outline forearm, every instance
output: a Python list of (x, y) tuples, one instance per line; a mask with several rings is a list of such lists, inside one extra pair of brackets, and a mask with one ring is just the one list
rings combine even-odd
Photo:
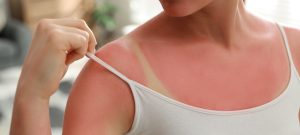
[(21, 93), (22, 89), (18, 89), (16, 95), (14, 104), (12, 121), (10, 135), (51, 135), (51, 131), (49, 113), (49, 100), (45, 99), (26, 96), (26, 95)]
[(49, 99), (57, 90), (60, 81), (63, 77), (67, 70), (69, 65), (75, 61), (85, 56), (87, 51), (93, 52), (96, 44), (96, 39), (86, 23), (82, 20), (74, 19), (43, 19), (38, 25), (31, 43), (30, 48), (25, 59), (18, 85), (14, 106), (12, 122), (10, 135), (51, 135), (51, 131), (49, 115)]

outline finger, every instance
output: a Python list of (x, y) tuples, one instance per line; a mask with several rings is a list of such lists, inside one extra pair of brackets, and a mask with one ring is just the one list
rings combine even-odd
[(80, 29), (72, 27), (63, 26), (59, 25), (55, 25), (56, 28), (57, 26), (57, 28), (62, 30), (66, 32), (79, 34), (85, 37), (87, 38), (85, 39), (89, 39), (89, 33), (87, 31)]
[(50, 20), (54, 23), (60, 25), (72, 27), (76, 27), (80, 29), (84, 30), (88, 32), (90, 36), (89, 39), (89, 51), (92, 52), (93, 52), (95, 47), (97, 43), (96, 39), (92, 31), (88, 26), (84, 20), (78, 19), (66, 18), (62, 18), (60, 19), (56, 19)]
[(82, 58), (83, 56), (74, 51), (70, 52), (69, 52), (67, 56), (66, 60), (65, 64), (66, 62), (66, 65), (69, 65), (74, 62)]
[[(73, 32), (68, 32), (61, 29), (55, 29), (51, 31), (50, 34), (48, 41), (52, 44), (56, 51), (58, 49), (63, 53), (66, 55), (65, 63), (66, 65), (70, 64), (76, 60), (77, 60), (83, 57), (87, 52), (88, 45), (88, 41), (87, 37), (81, 35)], [(64, 53), (68, 52), (67, 54)]]
[[(80, 37), (81, 35), (69, 32), (67, 33), (69, 36), (69, 37), (68, 41), (71, 46), (70, 50), (69, 48), (69, 53), (67, 55), (65, 64), (68, 65), (72, 63), (77, 60), (82, 59), (80, 58), (84, 57), (88, 50), (88, 38), (87, 40), (86, 36), (84, 40), (82, 35), (82, 37)], [(75, 39), (78, 38), (77, 40)]]
[[(62, 28), (60, 29), (65, 29), (63, 30), (68, 32), (80, 34), (84, 36), (88, 39), (90, 39), (90, 36), (88, 32), (87, 31), (72, 27), (64, 26), (57, 25), (57, 27)], [(95, 53), (95, 46), (97, 45), (93, 44), (92, 45), (89, 41), (88, 50), (90, 52)]]
[(69, 35), (69, 37), (71, 37), (68, 41), (70, 46), (71, 46), (69, 50), (67, 51), (71, 52), (75, 52), (80, 55), (84, 56), (86, 54), (88, 50), (87, 51), (88, 47), (88, 39), (78, 34), (72, 33), (68, 33)]

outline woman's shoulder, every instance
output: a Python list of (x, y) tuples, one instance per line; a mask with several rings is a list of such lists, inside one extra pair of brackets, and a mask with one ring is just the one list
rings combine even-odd
[[(130, 129), (134, 115), (134, 103), (131, 91), (127, 84), (115, 75), (97, 63), (91, 60), (89, 60), (84, 67), (73, 85), (68, 101), (65, 117), (65, 130), (72, 131), (88, 131), (82, 127), (89, 127), (89, 131), (96, 131), (101, 134), (105, 129), (114, 131), (116, 127), (120, 127), (118, 132), (124, 133)], [(126, 76), (131, 79), (138, 79), (138, 68), (133, 54), (128, 43), (125, 38), (120, 38), (100, 48), (95, 55), (107, 63)]]
[(140, 69), (138, 60), (136, 58), (135, 54), (133, 50), (133, 43), (132, 38), (131, 40), (129, 36), (124, 36), (109, 43), (105, 45), (98, 50), (95, 55), (113, 67), (124, 75), (130, 79), (134, 79), (134, 80), (142, 78), (139, 75), (141, 70)]
[(299, 40), (300, 42), (300, 37), (299, 39), (300, 33), (300, 27), (291, 26), (287, 25), (284, 25), (284, 28), (290, 42), (296, 42), (300, 43)]
[[(295, 39), (295, 38), (299, 37), (300, 31), (300, 27), (293, 26), (287, 25), (281, 25), (283, 26), (285, 30), (288, 35), (289, 40), (291, 40)], [(300, 42), (300, 39), (298, 38), (299, 40)]]
[[(141, 80), (141, 70), (133, 52), (131, 48), (131, 44), (129, 42), (127, 37), (122, 37), (115, 40), (103, 46), (96, 51), (95, 56), (97, 57), (128, 78), (132, 80)], [(86, 63), (86, 64), (77, 79), (78, 81), (82, 77), (86, 76), (88, 78), (88, 82), (91, 86), (98, 88), (97, 92), (104, 93), (100, 90), (104, 87), (108, 89), (115, 89), (110, 92), (123, 93), (123, 96), (127, 94), (130, 97), (131, 94), (127, 83), (114, 73), (111, 72), (103, 66), (91, 59)], [(83, 79), (80, 83), (86, 81), (87, 79)], [(116, 99), (122, 99), (121, 97)]]
[(294, 62), (299, 72), (300, 70), (300, 27), (288, 26), (286, 25), (284, 26), (285, 30), (288, 40), (291, 50), (294, 60)]

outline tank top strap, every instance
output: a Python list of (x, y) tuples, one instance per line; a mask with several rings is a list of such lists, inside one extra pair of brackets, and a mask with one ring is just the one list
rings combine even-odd
[(124, 75), (108, 64), (96, 56), (92, 53), (89, 53), (89, 51), (86, 55), (87, 57), (99, 64), (105, 68), (109, 71), (114, 74), (121, 79), (127, 83), (128, 83), (129, 85), (131, 80)]
[(277, 23), (277, 25), (280, 31), (282, 38), (283, 41), (288, 55), (289, 61), (291, 65), (292, 68), (295, 66), (294, 63), (290, 47), (288, 39), (285, 31), (284, 26), (281, 25)]

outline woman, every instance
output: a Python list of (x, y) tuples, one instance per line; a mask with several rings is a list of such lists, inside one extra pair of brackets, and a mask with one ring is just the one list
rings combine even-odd
[[(90, 55), (91, 59), (82, 71), (74, 85), (68, 101), (64, 120), (63, 135), (99, 134), (108, 135), (133, 134), (156, 135), (197, 135), (201, 134), (248, 135), (258, 134), (269, 135), (293, 135), (300, 134), (298, 115), (300, 104), (300, 80), (297, 72), (300, 68), (300, 41), (297, 37), (300, 33), (297, 29), (285, 28), (257, 17), (246, 11), (243, 0), (160, 0), (165, 11), (131, 33), (105, 46), (96, 52), (96, 56)], [(69, 64), (85, 55), (88, 51), (92, 51), (95, 44), (94, 36), (83, 22), (67, 19), (45, 20), (41, 22), (34, 38), (19, 81), (16, 97), (11, 131), (11, 135), (39, 135), (50, 134), (48, 107), (49, 98), (55, 91)], [(111, 67), (101, 62), (99, 58), (108, 63)]]

